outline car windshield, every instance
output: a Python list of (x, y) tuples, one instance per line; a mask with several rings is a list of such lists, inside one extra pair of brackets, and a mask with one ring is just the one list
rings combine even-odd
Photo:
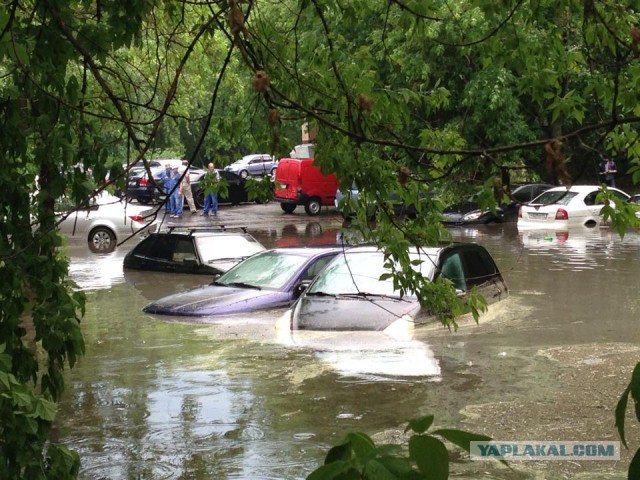
[(577, 194), (577, 192), (572, 192), (564, 190), (559, 190), (555, 191), (548, 191), (543, 193), (536, 198), (530, 203), (534, 204), (552, 204), (567, 205)]
[(200, 256), (201, 261), (205, 264), (224, 259), (237, 258), (245, 258), (265, 249), (260, 243), (250, 236), (238, 235), (217, 235), (215, 236), (208, 236), (196, 237), (196, 246)]
[[(380, 276), (387, 271), (384, 267), (385, 262), (383, 252), (352, 252), (345, 255), (340, 255), (323, 270), (308, 291), (309, 295), (322, 293), (334, 295), (355, 294), (363, 292), (368, 294), (400, 297), (400, 291), (394, 288), (392, 279), (380, 280)], [(432, 279), (434, 272), (433, 260), (425, 254), (410, 254), (410, 260), (422, 260), (422, 264), (412, 267), (419, 270), (425, 278)]]
[(238, 264), (221, 276), (214, 282), (217, 284), (233, 284), (237, 283), (255, 286), (265, 289), (272, 289), (277, 290), (282, 288), (308, 260), (307, 256), (291, 254), (279, 252), (268, 251), (261, 254), (256, 255)]

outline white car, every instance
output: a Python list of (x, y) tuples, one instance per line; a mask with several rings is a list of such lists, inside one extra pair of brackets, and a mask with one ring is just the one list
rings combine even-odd
[[(601, 211), (604, 205), (597, 197), (601, 190), (601, 186), (573, 186), (569, 187), (555, 187), (546, 191), (527, 204), (521, 206), (518, 215), (517, 225), (518, 229), (544, 228), (549, 229), (565, 229), (578, 226), (595, 226), (601, 223)], [(621, 190), (614, 188), (607, 189), (613, 195), (613, 203), (629, 201), (630, 196)]]
[(148, 230), (155, 219), (152, 217), (145, 218), (143, 211), (148, 211), (148, 207), (133, 205), (105, 192), (92, 199), (89, 207), (75, 210), (69, 209), (72, 213), (59, 212), (60, 217), (67, 215), (58, 225), (59, 230), (68, 236), (78, 236), (86, 238), (91, 251), (95, 253), (108, 253), (113, 251), (118, 243), (133, 234)]

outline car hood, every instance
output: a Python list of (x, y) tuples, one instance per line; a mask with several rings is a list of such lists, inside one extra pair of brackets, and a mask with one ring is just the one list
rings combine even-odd
[(402, 300), (377, 297), (317, 297), (304, 295), (296, 305), (293, 313), (292, 324), (292, 329), (323, 330), (383, 330), (404, 315), (415, 316), (420, 310), (420, 306), (415, 298)]
[(168, 296), (160, 299), (146, 306), (143, 310), (148, 313), (167, 315), (178, 315), (197, 316), (246, 312), (263, 308), (278, 307), (280, 302), (286, 302), (289, 298), (289, 293), (270, 290), (261, 290), (246, 288), (227, 287), (214, 285), (208, 285)]

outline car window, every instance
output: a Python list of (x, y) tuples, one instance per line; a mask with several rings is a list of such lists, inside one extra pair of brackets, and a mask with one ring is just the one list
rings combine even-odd
[(301, 276), (299, 280), (311, 280), (316, 277), (321, 270), (336, 256), (334, 255), (326, 255), (326, 256), (316, 259), (305, 271)]
[(462, 260), (460, 253), (454, 253), (446, 256), (442, 261), (441, 276), (451, 281), (456, 289), (464, 291), (466, 290), (466, 283)]
[(596, 204), (596, 198), (599, 192), (600, 191), (594, 191), (587, 195), (584, 200), (585, 205), (591, 206)]
[(577, 194), (577, 192), (572, 192), (564, 190), (548, 191), (543, 193), (531, 202), (534, 204), (550, 204), (567, 205)]
[(173, 257), (174, 248), (176, 243), (172, 235), (157, 235), (152, 237), (147, 254), (148, 257), (153, 258), (170, 261)]
[(493, 260), (486, 251), (478, 250), (467, 250), (462, 252), (466, 274), (466, 284), (468, 289), (476, 285), (480, 285), (488, 281), (496, 274), (497, 268)]
[[(390, 271), (384, 267), (385, 261), (382, 252), (355, 252), (344, 255), (340, 255), (323, 270), (308, 292), (322, 292), (332, 294), (350, 294), (363, 292), (381, 295), (400, 296), (400, 291), (395, 289), (391, 278), (380, 280), (381, 275)], [(425, 255), (417, 255), (410, 255), (410, 260), (423, 260), (422, 264), (412, 266), (418, 270), (427, 278), (432, 278), (433, 265), (429, 257)]]
[(216, 280), (216, 283), (229, 284), (237, 282), (257, 286), (266, 289), (280, 289), (285, 286), (308, 259), (307, 256), (291, 254), (286, 254), (268, 251), (267, 252), (255, 255), (236, 265)]
[(176, 240), (175, 248), (173, 254), (172, 261), (182, 263), (186, 261), (196, 261), (196, 256), (195, 249), (193, 243), (192, 238), (180, 238)]
[(195, 237), (197, 249), (202, 263), (204, 264), (223, 259), (248, 257), (265, 249), (262, 245), (249, 235), (216, 235), (214, 236), (207, 236)]

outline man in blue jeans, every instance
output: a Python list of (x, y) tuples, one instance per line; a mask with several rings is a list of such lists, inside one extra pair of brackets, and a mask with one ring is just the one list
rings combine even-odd
[[(210, 211), (215, 216), (217, 216), (218, 206), (218, 195), (217, 191), (213, 192), (209, 192), (205, 197), (203, 211), (202, 216), (208, 216)], [(204, 181), (205, 185), (212, 183), (212, 182), (217, 183), (220, 179), (219, 173), (215, 168), (214, 163), (209, 163), (208, 166)]]

